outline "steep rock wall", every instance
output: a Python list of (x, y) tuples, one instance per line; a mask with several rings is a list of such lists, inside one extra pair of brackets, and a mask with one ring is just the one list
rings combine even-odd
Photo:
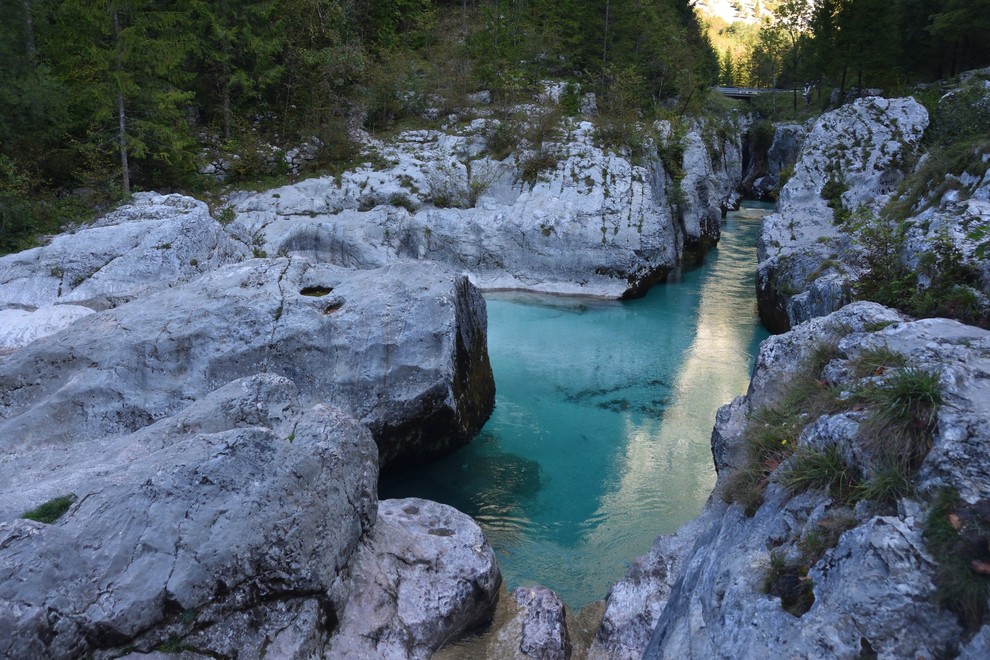
[[(913, 321), (874, 303), (853, 303), (830, 315), (810, 321), (763, 343), (749, 393), (720, 410), (711, 442), (719, 475), (717, 488), (700, 517), (672, 537), (662, 537), (611, 592), (604, 624), (595, 641), (601, 657), (674, 657), (860, 657), (865, 651), (884, 657), (937, 657), (947, 649), (960, 651), (963, 657), (982, 657), (989, 651), (990, 627), (964, 627), (956, 613), (944, 608), (942, 567), (956, 560), (936, 549), (924, 531), (933, 519), (944, 525), (946, 512), (936, 513), (941, 490), (953, 489), (960, 497), (953, 514), (963, 535), (987, 527), (986, 503), (990, 490), (990, 457), (987, 452), (990, 429), (984, 416), (990, 399), (985, 383), (990, 373), (990, 332), (943, 319)], [(734, 477), (750, 457), (750, 429), (757, 411), (781, 405), (810, 364), (816, 365), (810, 377), (839, 393), (879, 386), (907, 370), (936, 374), (943, 400), (932, 423), (931, 447), (912, 474), (913, 488), (889, 500), (849, 499), (823, 487), (788, 488), (786, 477), (802, 452), (833, 450), (864, 480), (881, 470), (875, 443), (871, 445), (870, 408), (850, 403), (830, 411), (808, 414), (802, 421), (795, 454), (769, 466), (766, 489), (750, 517), (741, 503), (729, 503), (739, 482)], [(800, 609), (787, 602), (787, 579), (810, 594)], [(797, 567), (791, 578), (767, 577), (782, 566)], [(648, 645), (643, 640), (643, 629), (656, 624)], [(891, 366), (875, 366), (876, 356), (885, 354)], [(830, 541), (822, 541), (829, 529), (836, 530)], [(973, 572), (969, 580), (987, 580)]]
[[(496, 161), (487, 150), (486, 140), (497, 127), (495, 120), (477, 120), (454, 134), (432, 131), (410, 131), (379, 147), (380, 157), (391, 167), (368, 166), (344, 173), (339, 179), (323, 177), (250, 196), (237, 196), (231, 203), (238, 216), (230, 231), (266, 254), (295, 254), (352, 268), (373, 268), (398, 260), (436, 260), (464, 272), (482, 289), (515, 289), (616, 298), (638, 295), (681, 265), (686, 248), (696, 258), (717, 241), (723, 208), (736, 202), (736, 189), (742, 177), (741, 138), (745, 123), (740, 118), (728, 136), (712, 138), (698, 125), (677, 138), (677, 167), (685, 174), (676, 184), (655, 151), (636, 162), (595, 145), (594, 128), (588, 121), (572, 125), (564, 138)], [(535, 158), (544, 158), (543, 169), (530, 171)], [(669, 127), (661, 125), (660, 140), (671, 139)]]
[(854, 254), (859, 248), (843, 225), (849, 218), (836, 215), (838, 209), (853, 210), (862, 209), (875, 214), (883, 207), (904, 177), (906, 164), (913, 158), (928, 122), (928, 114), (924, 107), (912, 99), (885, 99), (870, 96), (820, 116), (806, 138), (794, 174), (781, 191), (775, 212), (765, 218), (758, 241), (758, 302), (761, 319), (770, 330), (779, 332), (810, 318), (831, 312), (852, 299), (851, 284), (859, 261)]

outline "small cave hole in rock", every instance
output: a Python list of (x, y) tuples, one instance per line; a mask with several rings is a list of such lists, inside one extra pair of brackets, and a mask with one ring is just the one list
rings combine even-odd
[(333, 313), (339, 310), (343, 307), (344, 303), (341, 299), (330, 303), (323, 309), (323, 314), (326, 315)]
[(430, 528), (427, 532), (431, 535), (445, 537), (455, 536), (455, 532), (449, 528)]
[(299, 293), (302, 295), (312, 297), (322, 297), (327, 295), (333, 291), (333, 287), (319, 286), (311, 286), (302, 288)]

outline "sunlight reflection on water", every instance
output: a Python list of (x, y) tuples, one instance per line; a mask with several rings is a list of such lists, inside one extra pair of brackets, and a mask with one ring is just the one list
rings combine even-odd
[(656, 534), (671, 532), (699, 512), (715, 481), (709, 442), (716, 408), (745, 392), (755, 353), (766, 332), (759, 326), (755, 308), (755, 237), (765, 208), (729, 213), (718, 249), (709, 254), (704, 267), (686, 273), (675, 283), (654, 287), (645, 299), (621, 303), (505, 294), (488, 296), (489, 346), (497, 387), (496, 409), (482, 433), (469, 446), (421, 470), (381, 483), (381, 497), (420, 496), (448, 503), (477, 518), (493, 544), (508, 588), (539, 583), (553, 588), (573, 609), (605, 596), (609, 585), (622, 577), (629, 561), (648, 550)]

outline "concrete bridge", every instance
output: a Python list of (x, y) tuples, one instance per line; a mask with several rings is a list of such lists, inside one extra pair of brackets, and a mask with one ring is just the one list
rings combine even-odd
[(801, 94), (803, 90), (768, 88), (727, 87), (717, 86), (713, 89), (718, 93), (729, 98), (745, 100), (750, 100), (762, 94), (768, 93), (785, 94), (790, 94), (796, 91)]

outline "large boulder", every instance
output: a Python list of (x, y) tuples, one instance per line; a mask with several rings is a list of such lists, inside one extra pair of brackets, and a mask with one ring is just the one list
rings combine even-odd
[(59, 309), (60, 305), (81, 306), (96, 310), (105, 309), (175, 284), (188, 281), (228, 263), (239, 260), (249, 253), (248, 247), (231, 238), (211, 215), (206, 203), (184, 196), (137, 192), (130, 203), (79, 229), (53, 237), (47, 245), (0, 258), (0, 313), (14, 308), (36, 328), (33, 332), (11, 333), (4, 328), (2, 342), (10, 348), (15, 348), (46, 334), (51, 334), (79, 318), (79, 312)]
[[(990, 443), (990, 428), (984, 412), (990, 407), (990, 332), (940, 318), (912, 322), (890, 309), (859, 301), (763, 343), (749, 394), (720, 413), (714, 438), (720, 480), (702, 515), (685, 531), (692, 541), (665, 562), (678, 568), (664, 579), (657, 571), (658, 590), (670, 589), (644, 657), (748, 657), (784, 655), (798, 657), (856, 657), (866, 653), (887, 657), (935, 657), (954, 647), (975, 658), (986, 648), (986, 632), (972, 636), (973, 626), (939, 603), (953, 603), (942, 570), (956, 560), (924, 531), (932, 524), (952, 524), (964, 534), (972, 527), (977, 556), (986, 550), (985, 530), (989, 527), (990, 472), (986, 448)], [(757, 410), (794, 404), (795, 378), (838, 394), (833, 408), (810, 408), (803, 413), (796, 451), (835, 449), (856, 478), (864, 480), (882, 474), (871, 430), (871, 408), (878, 399), (865, 396), (901, 372), (910, 378), (937, 376), (942, 403), (930, 428), (932, 446), (910, 477), (914, 485), (890, 499), (848, 501), (849, 494), (813, 487), (787, 488), (781, 477), (796, 464), (783, 458), (761, 466), (771, 472), (761, 502), (748, 516), (741, 503), (729, 503), (738, 484), (733, 478), (751, 453), (747, 431)], [(935, 513), (947, 489), (959, 495), (954, 514)], [(638, 612), (648, 622), (653, 604), (646, 600)], [(796, 591), (805, 594), (801, 607), (789, 600)], [(915, 429), (926, 424), (907, 417), (902, 421)], [(972, 572), (969, 581), (987, 580)]]
[(912, 98), (894, 99), (864, 98), (819, 117), (805, 140), (794, 173), (781, 191), (776, 211), (764, 219), (758, 241), (758, 302), (761, 319), (768, 328), (779, 333), (807, 319), (834, 311), (852, 299), (851, 281), (857, 276), (857, 247), (843, 226), (848, 214), (860, 208), (875, 215), (893, 195), (918, 147), (929, 120), (926, 108)]
[(77, 438), (125, 435), (174, 413), (226, 383), (261, 371), (288, 377), (298, 386), (303, 404), (331, 403), (367, 425), (378, 443), (382, 463), (416, 459), (450, 450), (469, 441), (487, 419), (494, 401), (494, 385), (487, 353), (485, 302), (467, 280), (433, 264), (396, 264), (377, 271), (352, 271), (296, 258), (248, 261), (220, 269), (197, 280), (82, 319), (60, 333), (36, 341), (0, 362), (0, 436), (5, 450), (13, 452), (37, 445), (67, 443)]
[[(203, 652), (260, 657), (265, 644), (291, 645), (282, 619), (309, 616), (306, 649), (319, 649), (325, 641), (330, 586), (376, 517), (377, 452), (368, 430), (347, 415), (328, 407), (304, 408), (294, 385), (283, 377), (260, 375), (231, 383), (174, 415), (126, 436), (104, 437), (81, 434), (68, 442), (30, 444), (0, 457), (0, 656), (15, 658), (119, 657), (121, 647), (150, 650), (158, 646), (185, 647)], [(24, 512), (54, 498), (71, 495), (73, 500), (65, 514), (50, 524), (17, 518)], [(251, 621), (250, 634), (229, 635), (244, 621)]]
[(353, 558), (330, 590), (340, 627), (331, 639), (327, 651), (328, 657), (429, 658), (442, 644), (485, 622), (493, 613), (501, 579), (494, 554), (477, 524), (468, 516), (448, 506), (415, 498), (380, 501), (377, 522), (372, 532), (363, 538)]
[(466, 273), (481, 289), (517, 289), (608, 297), (637, 296), (680, 264), (685, 249), (701, 252), (717, 240), (722, 208), (732, 203), (741, 175), (741, 127), (734, 124), (725, 136), (698, 127), (680, 138), (684, 178), (676, 194), (670, 191), (675, 184), (656, 154), (638, 161), (598, 147), (591, 122), (571, 124), (564, 137), (505, 156), (487, 150), (485, 139), (499, 129), (496, 120), (478, 120), (459, 132), (408, 131), (390, 143), (374, 145), (380, 158), (391, 166), (367, 165), (337, 177), (312, 179), (255, 195), (233, 196), (230, 205), (238, 217), (229, 231), (267, 255), (299, 255), (360, 270), (403, 260), (436, 260)]
[(776, 199), (779, 194), (782, 184), (786, 183), (787, 174), (792, 173), (809, 128), (807, 124), (785, 122), (772, 125), (772, 136), (764, 134), (769, 130), (764, 126), (756, 126), (751, 130), (749, 145), (749, 162), (742, 184), (743, 189), (748, 197), (756, 199)]

